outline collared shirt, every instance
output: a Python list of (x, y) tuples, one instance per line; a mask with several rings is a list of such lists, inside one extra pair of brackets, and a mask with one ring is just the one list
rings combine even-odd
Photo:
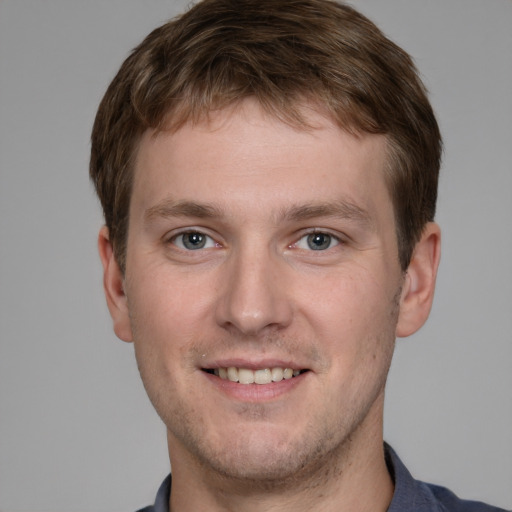
[[(385, 444), (386, 461), (395, 485), (393, 497), (387, 512), (508, 512), (503, 509), (498, 508), (479, 502), (462, 500), (449, 490), (443, 487), (422, 482), (414, 479), (392, 448)], [(171, 489), (171, 475), (168, 476), (159, 488), (154, 505), (140, 510), (137, 512), (169, 512), (169, 500)]]

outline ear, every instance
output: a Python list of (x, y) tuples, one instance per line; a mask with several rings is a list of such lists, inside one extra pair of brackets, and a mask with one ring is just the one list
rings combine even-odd
[(99, 233), (98, 240), (98, 249), (103, 268), (103, 283), (104, 291), (109, 311), (112, 318), (114, 331), (118, 338), (127, 342), (132, 342), (132, 334), (127, 301), (127, 298), (124, 291), (124, 277), (115, 258), (112, 245), (109, 239), (109, 233), (107, 227), (103, 226)]
[(415, 247), (405, 278), (400, 301), (400, 310), (396, 332), (397, 337), (406, 337), (417, 331), (426, 321), (430, 312), (433, 300), (438, 267), (440, 259), (441, 245), (441, 235), (439, 226), (432, 222), (427, 224), (419, 241)]

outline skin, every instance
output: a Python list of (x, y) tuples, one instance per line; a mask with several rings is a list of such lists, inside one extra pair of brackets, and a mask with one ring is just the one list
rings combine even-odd
[[(121, 273), (113, 255), (106, 228), (99, 233), (99, 249), (104, 267), (104, 287), (116, 334), (124, 341), (133, 341), (140, 372), (148, 394), (167, 427), (173, 478), (171, 510), (259, 510), (386, 511), (392, 497), (393, 485), (383, 460), (382, 427), (384, 388), (396, 337), (410, 335), (426, 321), (431, 305), (440, 250), (440, 233), (436, 224), (427, 225), (406, 274), (400, 269), (393, 208), (384, 180), (386, 139), (378, 135), (352, 136), (312, 109), (305, 112), (315, 129), (302, 132), (264, 114), (258, 105), (248, 99), (238, 108), (213, 113), (208, 122), (184, 126), (175, 133), (144, 133), (138, 151), (130, 213), (125, 276)], [(228, 366), (251, 368), (289, 367), (305, 371), (293, 379), (264, 385), (231, 383), (205, 371)], [(189, 249), (193, 233), (202, 234), (205, 247)], [(320, 250), (311, 249), (312, 232), (322, 244)]]

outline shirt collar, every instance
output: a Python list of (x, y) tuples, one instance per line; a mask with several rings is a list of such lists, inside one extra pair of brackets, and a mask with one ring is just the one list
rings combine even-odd
[(426, 484), (414, 479), (393, 449), (385, 442), (384, 446), (386, 462), (390, 473), (394, 481), (395, 487), (392, 500), (387, 512), (402, 512), (405, 510), (413, 510), (416, 512), (442, 512), (439, 504)]

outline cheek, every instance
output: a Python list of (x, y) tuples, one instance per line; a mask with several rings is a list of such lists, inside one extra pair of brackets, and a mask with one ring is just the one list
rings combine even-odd
[(155, 407), (160, 411), (161, 405), (169, 400), (165, 389), (177, 389), (185, 383), (194, 370), (186, 357), (197, 336), (197, 326), (202, 324), (199, 311), (200, 307), (198, 301), (194, 301), (173, 281), (165, 279), (161, 274), (154, 277), (149, 272), (145, 272), (142, 278), (136, 279), (137, 286), (131, 287), (127, 291), (135, 353), (139, 370), (148, 394)]
[(128, 294), (130, 311), (133, 322), (139, 327), (138, 331), (140, 335), (144, 335), (141, 329), (156, 336), (151, 342), (157, 342), (162, 338), (180, 342), (182, 338), (188, 339), (191, 332), (199, 327), (206, 317), (211, 299), (207, 294), (207, 289), (202, 281), (177, 274), (169, 275), (164, 272), (147, 270), (136, 280), (137, 286), (129, 288)]
[(354, 267), (346, 272), (332, 273), (324, 278), (318, 278), (303, 287), (299, 307), (302, 315), (312, 328), (316, 338), (330, 354), (333, 359), (339, 359), (344, 366), (352, 364), (363, 364), (363, 360), (370, 365), (376, 364), (381, 352), (387, 360), (389, 351), (394, 345), (394, 335), (398, 313), (396, 297), (400, 287), (390, 280), (382, 279), (385, 274), (379, 273), (380, 279), (363, 267)]

